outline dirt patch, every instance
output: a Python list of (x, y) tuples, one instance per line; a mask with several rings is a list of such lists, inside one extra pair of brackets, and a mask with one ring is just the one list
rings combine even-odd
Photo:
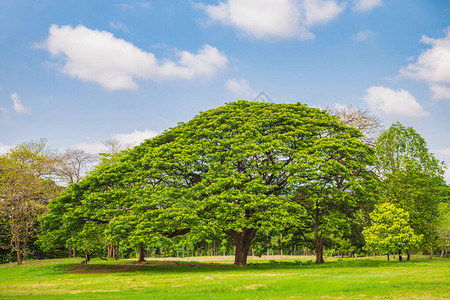
[(229, 267), (233, 267), (233, 265), (227, 264), (209, 263), (211, 264), (205, 263), (199, 263), (175, 261), (150, 260), (148, 260), (144, 262), (132, 262), (124, 264), (126, 265), (132, 265), (137, 266), (135, 265), (144, 266), (155, 266), (176, 267), (196, 267), (200, 268), (205, 267), (219, 267), (219, 268), (223, 267), (227, 268)]
[(127, 272), (132, 272), (141, 270), (146, 267), (158, 266), (167, 267), (188, 267), (201, 268), (220, 267), (230, 268), (234, 265), (209, 264), (201, 263), (185, 263), (169, 261), (147, 261), (145, 262), (131, 262), (123, 264), (113, 265), (88, 264), (88, 265), (82, 264), (84, 265), (72, 265), (68, 268), (70, 273), (104, 273)]
[(125, 264), (125, 265), (138, 266), (181, 266), (182, 264), (178, 262), (162, 261), (146, 261), (144, 262), (130, 262)]
[(69, 272), (72, 273), (106, 273), (125, 272), (129, 272), (138, 271), (142, 268), (141, 266), (131, 265), (98, 265), (92, 264), (90, 265), (73, 265), (69, 267)]

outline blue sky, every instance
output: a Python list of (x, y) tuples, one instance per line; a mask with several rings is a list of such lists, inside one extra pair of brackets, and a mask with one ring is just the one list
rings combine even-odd
[[(263, 90), (275, 103), (301, 103), (323, 108), (344, 105), (367, 109), (380, 118), (386, 127), (396, 121), (415, 128), (426, 140), (430, 149), (440, 159), (450, 163), (450, 0), (419, 1), (411, 0), (309, 0), (147, 1), (123, 0), (111, 1), (1, 0), (0, 5), (0, 153), (19, 143), (44, 137), (56, 149), (78, 147), (94, 152), (103, 150), (101, 142), (115, 137), (129, 144), (153, 136), (204, 111), (238, 99), (252, 99)], [(450, 183), (450, 172), (445, 177)]]

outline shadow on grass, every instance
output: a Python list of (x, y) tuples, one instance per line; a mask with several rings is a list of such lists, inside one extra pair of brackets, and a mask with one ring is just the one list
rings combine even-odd
[(204, 262), (164, 261), (148, 261), (144, 263), (138, 263), (134, 261), (125, 260), (113, 261), (102, 261), (98, 259), (93, 259), (89, 265), (81, 265), (78, 260), (52, 260), (45, 262), (43, 261), (36, 265), (32, 265), (16, 266), (12, 265), (1, 269), (1, 275), (5, 277), (16, 276), (34, 276), (55, 274), (76, 273), (125, 273), (140, 272), (165, 274), (184, 273), (200, 273), (206, 271), (226, 273), (231, 272), (245, 272), (249, 270), (259, 271), (284, 270), (296, 270), (353, 268), (378, 268), (383, 267), (387, 268), (408, 267), (413, 268), (433, 264), (445, 259), (435, 259), (431, 260), (423, 258), (416, 258), (410, 261), (394, 261), (388, 262), (380, 257), (375, 258), (346, 258), (340, 259), (330, 258), (326, 260), (326, 263), (319, 265), (315, 265), (311, 259), (297, 260), (290, 260), (250, 261), (248, 265), (244, 267), (235, 267), (230, 264), (208, 261)]
[(259, 271), (299, 269), (353, 268), (406, 267), (416, 267), (422, 264), (429, 264), (435, 262), (428, 260), (396, 261), (389, 262), (376, 259), (350, 259), (339, 259), (319, 265), (315, 265), (312, 260), (296, 261), (278, 261), (272, 260), (265, 263), (250, 263), (244, 267), (234, 267), (233, 265), (207, 262), (189, 262), (169, 261), (159, 262), (151, 261), (143, 263), (128, 262), (124, 263), (107, 264), (107, 263), (83, 265), (77, 264), (59, 265), (55, 266), (55, 272), (57, 267), (65, 268), (66, 272), (71, 273), (105, 273), (128, 272), (174, 273), (181, 272), (188, 272), (192, 273), (208, 271), (216, 272), (235, 272), (252, 270)]

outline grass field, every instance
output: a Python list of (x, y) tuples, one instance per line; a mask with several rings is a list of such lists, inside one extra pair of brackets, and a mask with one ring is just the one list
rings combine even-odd
[(352, 259), (328, 259), (326, 264), (318, 266), (308, 263), (308, 259), (301, 259), (302, 265), (297, 259), (249, 261), (249, 267), (237, 268), (230, 265), (230, 261), (199, 262), (175, 261), (149, 261), (145, 264), (137, 264), (130, 260), (108, 261), (93, 259), (89, 265), (80, 265), (80, 258), (39, 261), (26, 261), (24, 266), (0, 265), (0, 298), (31, 298), (60, 299), (75, 298), (90, 299), (94, 298), (105, 299), (115, 298), (192, 299), (327, 299), (385, 298), (392, 299), (450, 299), (450, 260), (416, 258), (408, 262), (386, 262), (384, 258), (368, 259), (364, 258)]

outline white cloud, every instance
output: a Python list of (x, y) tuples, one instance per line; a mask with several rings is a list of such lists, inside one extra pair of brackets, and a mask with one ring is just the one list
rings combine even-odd
[(109, 24), (111, 28), (121, 30), (128, 33), (130, 32), (128, 28), (122, 23), (120, 22), (110, 22)]
[(449, 99), (450, 96), (446, 96), (442, 93), (449, 90), (447, 86), (443, 86), (442, 84), (450, 84), (450, 26), (444, 31), (446, 34), (442, 39), (435, 39), (424, 36), (422, 37), (421, 42), (431, 46), (427, 51), (422, 52), (415, 62), (400, 69), (400, 74), (403, 76), (424, 81), (429, 84), (435, 99)]
[[(134, 132), (126, 134), (121, 133), (113, 135), (109, 140), (118, 140), (120, 143), (128, 148), (133, 147), (141, 143), (146, 139), (152, 138), (158, 135), (158, 133), (154, 131), (148, 130), (141, 131), (135, 130)], [(107, 151), (107, 147), (103, 144), (102, 140), (90, 143), (82, 143), (75, 145), (75, 148), (84, 150), (90, 153), (98, 154)]]
[(434, 84), (429, 86), (431, 87), (430, 88), (433, 93), (433, 99), (440, 100), (450, 100), (450, 88), (449, 86)]
[(204, 10), (212, 22), (217, 22), (223, 25), (231, 26), (244, 33), (250, 36), (258, 39), (267, 38), (288, 38), (309, 39), (314, 38), (314, 34), (309, 31), (309, 27), (321, 23), (326, 23), (336, 18), (343, 11), (345, 4), (340, 4), (335, 0), (280, 0), (276, 1), (272, 0), (229, 0), (225, 2), (220, 2), (216, 5), (210, 5), (202, 4), (197, 5)]
[(147, 52), (122, 39), (115, 38), (111, 32), (92, 30), (80, 25), (76, 27), (51, 25), (47, 40), (38, 46), (49, 51), (53, 56), (60, 57), (64, 63), (61, 71), (65, 74), (84, 81), (95, 82), (110, 90), (133, 89), (138, 88), (137, 79), (149, 79), (159, 82), (178, 79), (190, 80), (196, 78), (209, 78), (221, 69), (225, 69), (227, 62), (227, 57), (215, 48), (209, 45), (205, 45), (195, 53), (184, 51), (178, 52), (179, 60), (175, 62), (168, 60), (159, 61), (153, 53)]
[(123, 10), (127, 9), (144, 8), (149, 8), (151, 7), (149, 3), (147, 2), (141, 1), (140, 3), (139, 1), (132, 4), (127, 4), (123, 3), (121, 4), (117, 4), (114, 6), (118, 7)]
[(140, 1), (142, 2), (136, 2), (136, 6), (140, 7), (141, 8), (149, 8), (151, 7), (149, 3), (144, 1)]
[(140, 131), (136, 130), (135, 129), (133, 133), (125, 134), (116, 134), (111, 138), (116, 139), (122, 142), (123, 144), (135, 146), (141, 143), (146, 139), (149, 139), (154, 137), (158, 135), (158, 133), (154, 131), (148, 130)]
[(339, 4), (335, 1), (325, 0), (304, 0), (299, 2), (303, 10), (303, 14), (305, 18), (305, 25), (310, 26), (322, 23), (327, 23), (332, 20), (336, 18), (345, 8), (345, 4)]
[(429, 115), (418, 102), (413, 95), (412, 95), (407, 91), (400, 89), (396, 91), (391, 89), (379, 86), (374, 86), (367, 89), (366, 94), (363, 98), (367, 104), (370, 110), (377, 112), (382, 112), (388, 115), (401, 115), (409, 117), (423, 117)]
[(440, 155), (449, 159), (450, 159), (450, 148), (442, 148), (444, 149), (440, 149), (436, 150), (436, 153)]
[(351, 36), (351, 39), (355, 41), (364, 41), (369, 39), (373, 37), (374, 35), (374, 33), (370, 30), (363, 30)]
[(4, 145), (4, 144), (0, 142), (0, 154), (3, 154), (8, 152), (12, 147), (13, 146)]
[(17, 93), (14, 93), (10, 95), (13, 103), (13, 107), (16, 112), (23, 114), (31, 114), (32, 112), (31, 108), (24, 105), (22, 103)]
[(353, 5), (352, 10), (356, 12), (367, 12), (383, 4), (382, 0), (355, 0)]
[(228, 79), (225, 85), (226, 87), (232, 94), (240, 99), (245, 99), (254, 98), (256, 95), (255, 91), (251, 88), (245, 79), (239, 79), (231, 78), (233, 79)]
[(442, 148), (444, 149), (439, 149), (435, 151), (437, 157), (445, 162), (447, 166), (447, 168), (444, 175), (446, 182), (450, 184), (450, 148)]

